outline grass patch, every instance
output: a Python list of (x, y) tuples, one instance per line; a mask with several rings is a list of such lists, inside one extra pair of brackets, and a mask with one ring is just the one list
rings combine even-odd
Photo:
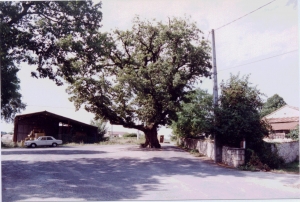
[(186, 147), (181, 145), (177, 145), (178, 147), (188, 152), (194, 156), (197, 157), (202, 157), (206, 156), (204, 155), (200, 153), (199, 153), (198, 149), (190, 149)]
[(111, 138), (105, 141), (102, 141), (97, 144), (102, 145), (139, 145), (143, 143), (145, 143), (145, 138), (139, 138), (138, 141), (136, 137), (124, 137), (122, 138)]

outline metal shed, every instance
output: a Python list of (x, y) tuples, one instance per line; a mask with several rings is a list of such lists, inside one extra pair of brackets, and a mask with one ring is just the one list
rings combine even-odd
[(19, 115), (15, 117), (14, 122), (14, 130), (13, 141), (15, 142), (23, 140), (33, 131), (39, 133), (43, 133), (46, 135), (52, 136), (55, 138), (63, 140), (64, 143), (71, 142), (77, 142), (92, 143), (100, 141), (97, 135), (97, 127), (87, 124), (65, 117), (46, 111), (41, 111), (43, 112), (38, 112), (34, 113)]

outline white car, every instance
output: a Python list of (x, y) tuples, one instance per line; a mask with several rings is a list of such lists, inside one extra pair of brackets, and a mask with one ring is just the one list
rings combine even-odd
[(34, 148), (38, 146), (51, 146), (55, 147), (62, 144), (62, 140), (58, 140), (51, 136), (43, 136), (39, 137), (39, 138), (35, 140), (31, 140), (25, 141), (25, 146)]

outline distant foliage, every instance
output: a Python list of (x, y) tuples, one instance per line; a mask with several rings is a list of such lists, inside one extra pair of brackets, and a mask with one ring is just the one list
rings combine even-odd
[(289, 138), (293, 139), (294, 140), (299, 140), (299, 124), (296, 129), (289, 131), (291, 132), (287, 134), (286, 137)]
[(287, 105), (286, 104), (286, 103), (282, 97), (281, 97), (277, 94), (276, 94), (271, 97), (267, 99), (267, 100), (263, 105), (262, 109), (260, 113), (260, 116), (263, 117), (275, 111), (283, 106)]
[(104, 136), (107, 132), (107, 126), (106, 128), (107, 121), (106, 121), (102, 119), (97, 119), (99, 120), (93, 120), (91, 121), (91, 125), (98, 127), (98, 139), (99, 141), (103, 140)]
[(127, 133), (129, 134), (124, 134), (123, 137), (137, 137), (137, 134), (135, 133)]

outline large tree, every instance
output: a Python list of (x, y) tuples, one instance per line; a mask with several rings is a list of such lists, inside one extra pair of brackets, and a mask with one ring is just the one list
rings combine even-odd
[(32, 72), (32, 76), (51, 79), (55, 81), (57, 85), (61, 85), (62, 81), (59, 77), (63, 75), (63, 70), (69, 68), (68, 61), (65, 60), (66, 55), (80, 51), (76, 47), (70, 50), (62, 49), (57, 42), (61, 38), (67, 36), (71, 36), (75, 43), (85, 43), (92, 38), (94, 34), (98, 31), (103, 14), (99, 11), (101, 4), (93, 5), (91, 1), (24, 1), (20, 2), (4, 1), (0, 3), (0, 43), (1, 81), (1, 118), (7, 121), (13, 120), (15, 114), (26, 107), (21, 100), (21, 95), (19, 91), (19, 82), (16, 74), (18, 71), (17, 63), (24, 62), (37, 65), (37, 72)]
[[(131, 30), (124, 31), (116, 30), (111, 34), (99, 34), (98, 38), (94, 38), (94, 43), (89, 45), (90, 53), (70, 56), (70, 68), (65, 79), (71, 84), (67, 92), (72, 95), (70, 99), (78, 109), (83, 104), (86, 110), (95, 114), (96, 118), (102, 118), (109, 120), (111, 124), (121, 125), (127, 128), (133, 128), (143, 131), (146, 137), (146, 142), (141, 146), (160, 147), (157, 137), (157, 130), (160, 125), (171, 124), (171, 120), (177, 119), (176, 113), (180, 107), (180, 103), (188, 91), (193, 88), (194, 83), (200, 81), (201, 77), (207, 77), (211, 75), (210, 48), (207, 42), (201, 38), (202, 32), (190, 20), (173, 18), (166, 23), (151, 21), (142, 21), (136, 16)], [(62, 47), (68, 48), (72, 46), (71, 41), (67, 38), (60, 43)]]
[(263, 95), (256, 87), (252, 86), (248, 79), (249, 79), (249, 76), (244, 76), (240, 78), (239, 74), (237, 75), (231, 75), (230, 79), (226, 83), (222, 82), (221, 85), (221, 94), (219, 100), (219, 106), (216, 112), (216, 130), (217, 138), (221, 144), (233, 147), (239, 147), (242, 140), (246, 140), (247, 148), (250, 148), (256, 150), (258, 145), (260, 146), (264, 137), (268, 135), (268, 125), (264, 121), (260, 119), (260, 115), (259, 112), (263, 105), (262, 97)]
[(263, 105), (262, 109), (260, 113), (260, 116), (263, 117), (275, 111), (283, 106), (287, 105), (286, 104), (286, 103), (283, 98), (278, 95), (279, 94), (274, 94), (272, 97), (268, 98), (266, 102)]
[(193, 137), (205, 134), (206, 136), (210, 135), (213, 123), (213, 98), (211, 94), (209, 94), (205, 91), (200, 89), (196, 89), (196, 91), (191, 93), (187, 97), (192, 101), (188, 103), (182, 102), (182, 108), (178, 113), (177, 111), (178, 119), (172, 122), (171, 128), (173, 129), (173, 133), (178, 137)]

